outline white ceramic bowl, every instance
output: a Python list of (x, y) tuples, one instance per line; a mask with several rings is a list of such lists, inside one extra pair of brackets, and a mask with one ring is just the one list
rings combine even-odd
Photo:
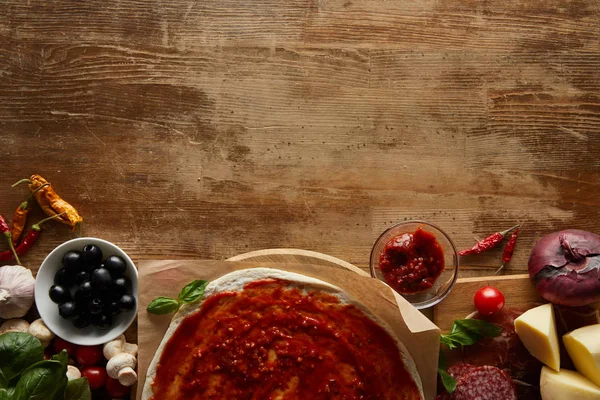
[[(137, 314), (138, 294), (138, 273), (134, 264), (127, 254), (117, 246), (105, 240), (94, 238), (78, 238), (66, 242), (55, 248), (43, 261), (38, 271), (35, 284), (35, 302), (40, 316), (51, 331), (65, 340), (80, 345), (96, 345), (105, 343), (114, 339), (124, 332), (134, 320)], [(75, 250), (80, 251), (88, 244), (97, 245), (102, 251), (104, 260), (111, 255), (117, 255), (125, 260), (127, 267), (125, 274), (132, 282), (132, 293), (136, 301), (136, 308), (130, 311), (122, 313), (114, 317), (111, 327), (106, 330), (99, 330), (91, 325), (82, 329), (75, 328), (71, 321), (62, 318), (58, 311), (58, 305), (51, 301), (49, 294), (49, 289), (54, 283), (54, 275), (62, 266), (62, 257), (66, 252)]]

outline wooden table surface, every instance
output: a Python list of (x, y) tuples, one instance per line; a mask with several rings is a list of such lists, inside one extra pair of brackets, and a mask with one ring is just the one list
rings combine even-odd
[[(441, 225), (461, 248), (496, 230), (523, 224), (513, 264), (504, 273), (524, 273), (531, 246), (544, 233), (568, 227), (600, 232), (600, 2), (593, 0), (424, 1), (344, 0), (212, 0), (32, 1), (0, 0), (0, 213), (9, 216), (26, 195), (25, 187), (11, 189), (10, 184), (35, 172), (43, 175), (85, 216), (84, 234), (111, 240), (135, 259), (222, 259), (261, 248), (290, 247), (321, 251), (365, 268), (373, 242), (385, 228), (398, 221), (420, 218)], [(73, 236), (64, 225), (47, 224), (38, 245), (22, 260), (34, 270), (53, 247)], [(500, 250), (463, 260), (462, 276), (489, 274), (499, 266)]]

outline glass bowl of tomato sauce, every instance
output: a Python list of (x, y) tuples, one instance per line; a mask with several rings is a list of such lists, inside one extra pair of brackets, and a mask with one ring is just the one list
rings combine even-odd
[(384, 282), (407, 300), (418, 309), (428, 308), (440, 302), (450, 293), (458, 275), (458, 255), (454, 244), (450, 238), (442, 229), (431, 223), (417, 220), (404, 222), (396, 224), (384, 231), (374, 244), (370, 259), (370, 268), (371, 276)]

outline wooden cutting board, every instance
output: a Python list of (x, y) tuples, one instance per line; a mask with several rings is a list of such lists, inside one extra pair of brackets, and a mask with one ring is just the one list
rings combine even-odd
[(484, 286), (492, 286), (498, 288), (505, 296), (506, 306), (535, 302), (542, 302), (543, 300), (532, 283), (528, 274), (522, 274), (518, 275), (494, 276), (485, 277), (463, 278), (458, 279), (451, 293), (440, 303), (434, 307), (433, 316), (433, 321), (442, 331), (446, 331), (450, 329), (454, 320), (464, 318), (470, 314), (475, 310), (473, 303), (473, 297), (477, 290)]

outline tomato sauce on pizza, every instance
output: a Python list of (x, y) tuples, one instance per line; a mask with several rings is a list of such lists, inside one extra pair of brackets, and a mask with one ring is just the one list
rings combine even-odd
[(241, 291), (217, 293), (207, 298), (198, 311), (185, 317), (166, 345), (158, 363), (152, 388), (154, 400), (237, 399), (259, 400), (344, 399), (420, 399), (420, 391), (403, 362), (396, 342), (388, 332), (354, 305), (344, 304), (335, 296), (316, 290), (305, 291), (291, 285), (287, 280), (266, 279), (247, 283)]

